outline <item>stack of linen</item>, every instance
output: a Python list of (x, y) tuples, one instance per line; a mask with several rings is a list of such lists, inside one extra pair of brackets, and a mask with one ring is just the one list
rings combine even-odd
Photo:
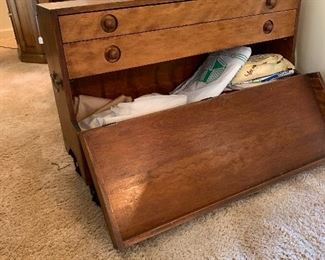
[(252, 87), (258, 86), (269, 82), (278, 79), (292, 75), (295, 73), (295, 66), (281, 55), (279, 54), (265, 54), (263, 55), (254, 55), (248, 60), (228, 86), (226, 90), (239, 90)]

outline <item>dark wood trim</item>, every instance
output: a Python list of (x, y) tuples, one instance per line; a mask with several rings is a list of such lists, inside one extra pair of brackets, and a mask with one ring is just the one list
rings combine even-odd
[(33, 54), (23, 53), (19, 51), (18, 52), (19, 58), (22, 62), (33, 63), (37, 63), (46, 64), (47, 62), (47, 60), (45, 54)]

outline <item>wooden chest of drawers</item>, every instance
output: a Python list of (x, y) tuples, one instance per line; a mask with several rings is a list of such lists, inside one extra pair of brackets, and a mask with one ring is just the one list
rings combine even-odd
[(42, 46), (38, 41), (39, 33), (36, 15), (36, 4), (41, 3), (49, 2), (49, 0), (37, 1), (39, 0), (30, 0), (26, 1), (22, 0), (18, 1), (14, 0), (7, 0), (6, 2), (8, 7), (9, 15), (11, 19), (15, 34), (15, 37), (17, 42), (19, 59), (24, 62), (46, 63), (45, 55)]
[[(53, 0), (6, 0), (10, 17), (12, 22), (13, 28), (15, 33), (15, 37), (17, 42), (19, 59), (24, 62), (41, 63), (46, 63), (45, 54), (41, 44), (39, 43), (38, 38), (40, 34), (37, 22), (36, 11), (36, 4), (41, 3), (53, 2)], [(62, 0), (56, 0), (59, 1), (64, 1)]]
[(319, 74), (299, 75), (259, 87), (236, 92), (211, 99), (84, 132), (80, 132), (73, 109), (73, 98), (81, 94), (99, 97), (114, 98), (124, 93), (134, 98), (153, 92), (167, 94), (194, 73), (209, 52), (249, 44), (255, 53), (279, 53), (294, 62), (295, 37), (300, 0), (249, 0), (245, 1), (207, 0), (144, 0), (106, 1), (102, 0), (86, 1), (75, 0), (62, 3), (43, 4), (38, 7), (41, 31), (44, 36), (45, 46), (58, 110), (67, 151), (74, 157), (77, 168), (94, 194), (98, 195), (113, 242), (118, 249), (123, 249), (178, 225), (223, 203), (260, 188), (272, 182), (323, 162), (325, 157), (325, 103), (324, 84)]

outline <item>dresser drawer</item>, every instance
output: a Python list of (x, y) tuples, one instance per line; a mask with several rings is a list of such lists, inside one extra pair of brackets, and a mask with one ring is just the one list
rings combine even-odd
[(70, 78), (76, 78), (109, 72), (151, 64), (195, 55), (232, 47), (266, 41), (293, 36), (295, 31), (296, 13), (294, 10), (261, 15), (245, 17), (236, 19), (226, 20), (193, 25), (149, 32), (127, 35), (74, 43), (64, 44), (64, 48), (67, 65)]
[(240, 0), (218, 0), (197, 0), (195, 1), (185, 1), (178, 3), (161, 4), (130, 8), (119, 9), (60, 16), (59, 21), (62, 35), (62, 39), (64, 43), (121, 35), (150, 31), (200, 23), (241, 17), (294, 9), (298, 8), (299, 0), (248, 0), (244, 1)]
[[(275, 82), (270, 84), (225, 95), (209, 100), (141, 117), (109, 126), (88, 131), (81, 134), (83, 146), (110, 230), (113, 241), (121, 249), (160, 233), (213, 208), (228, 200), (259, 188), (264, 185), (307, 168), (318, 163), (325, 158), (325, 129), (323, 109), (324, 101), (324, 88), (319, 77), (312, 79), (306, 76), (297, 76), (292, 78)], [(323, 96), (317, 102), (314, 91)]]

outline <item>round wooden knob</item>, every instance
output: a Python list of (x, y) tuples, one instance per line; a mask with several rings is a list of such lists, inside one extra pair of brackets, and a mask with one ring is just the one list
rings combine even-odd
[(108, 62), (113, 63), (117, 62), (120, 58), (121, 57), (121, 53), (120, 49), (116, 46), (110, 46), (110, 47), (106, 49), (105, 54), (105, 58)]
[(104, 16), (101, 21), (101, 26), (104, 31), (108, 33), (112, 33), (113, 32), (117, 29), (118, 25), (118, 21), (117, 20), (114, 16), (109, 14), (109, 15)]
[(275, 8), (277, 4), (277, 0), (266, 0), (266, 6), (270, 9), (271, 9)]
[(274, 25), (272, 21), (270, 20), (266, 22), (265, 23), (263, 27), (263, 30), (265, 34), (269, 34), (273, 31)]

